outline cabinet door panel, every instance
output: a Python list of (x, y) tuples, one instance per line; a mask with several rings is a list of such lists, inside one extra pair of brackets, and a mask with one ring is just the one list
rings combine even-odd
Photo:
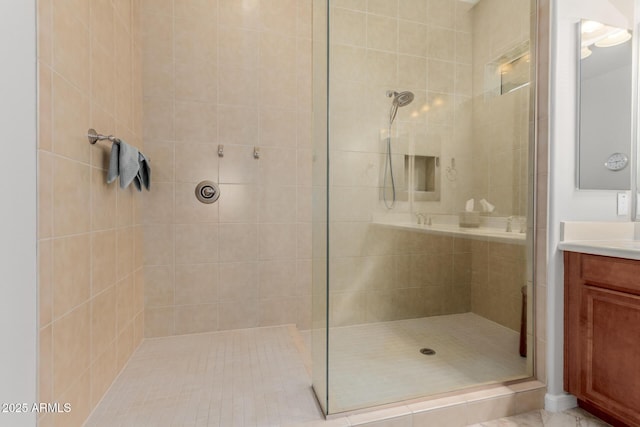
[(582, 398), (609, 409), (640, 425), (640, 297), (586, 285), (583, 289), (582, 295), (580, 333), (584, 351), (581, 357), (582, 372), (580, 381)]
[(640, 294), (640, 262), (632, 260), (591, 255), (581, 255), (581, 277), (584, 281), (595, 285), (638, 295)]

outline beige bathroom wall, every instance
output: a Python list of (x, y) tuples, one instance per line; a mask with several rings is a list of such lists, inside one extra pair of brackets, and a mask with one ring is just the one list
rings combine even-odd
[[(240, 1), (234, 0), (193, 0), (165, 1), (143, 0), (142, 16), (145, 146), (154, 163), (153, 192), (144, 196), (145, 332), (148, 337), (293, 323), (306, 330), (311, 324), (311, 0)], [(207, 205), (197, 202), (193, 189), (202, 179), (220, 183), (221, 197), (215, 204)], [(260, 159), (253, 158), (254, 146), (260, 149)], [(218, 157), (218, 145), (224, 145), (224, 157)]]
[(143, 284), (141, 218), (139, 206), (141, 195), (131, 188), (120, 190), (115, 182), (108, 186), (105, 181), (110, 144), (101, 142), (92, 147), (86, 138), (88, 128), (92, 127), (104, 134), (113, 134), (142, 149), (141, 46), (139, 40), (138, 0), (86, 0), (66, 1), (38, 0), (38, 82), (39, 100), (38, 137), (38, 196), (39, 322), (40, 326), (38, 392), (40, 402), (70, 402), (73, 410), (67, 414), (40, 414), (39, 426), (81, 426), (143, 338)]

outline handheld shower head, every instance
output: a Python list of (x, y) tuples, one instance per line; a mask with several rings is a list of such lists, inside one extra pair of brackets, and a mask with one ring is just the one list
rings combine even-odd
[(396, 116), (399, 107), (403, 107), (409, 104), (413, 101), (414, 97), (413, 93), (409, 91), (398, 92), (394, 91), (387, 91), (386, 95), (389, 97), (393, 97), (393, 101), (390, 112), (390, 125), (392, 124)]

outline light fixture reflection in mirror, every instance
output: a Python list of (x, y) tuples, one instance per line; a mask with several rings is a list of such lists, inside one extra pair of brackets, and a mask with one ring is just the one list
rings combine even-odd
[(592, 51), (589, 47), (594, 46), (601, 48), (611, 47), (619, 45), (628, 41), (632, 38), (629, 30), (608, 26), (596, 21), (589, 20), (583, 22), (581, 26), (581, 48), (581, 59), (585, 59), (591, 55)]

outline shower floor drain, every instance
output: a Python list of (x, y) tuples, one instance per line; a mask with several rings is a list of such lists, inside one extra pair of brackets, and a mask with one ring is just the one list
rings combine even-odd
[(421, 350), (420, 348), (420, 353), (422, 353), (424, 355), (435, 355), (436, 353), (436, 351), (432, 349), (428, 348), (422, 348)]

